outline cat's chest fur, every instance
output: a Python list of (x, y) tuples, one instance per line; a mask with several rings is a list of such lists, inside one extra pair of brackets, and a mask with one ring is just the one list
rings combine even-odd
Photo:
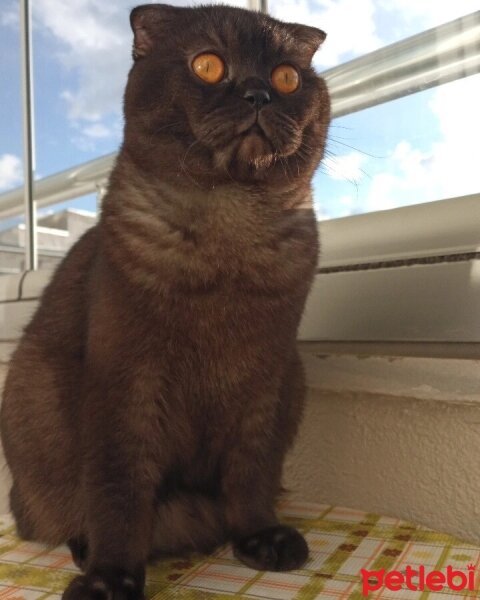
[[(114, 299), (119, 311), (116, 321), (135, 328), (134, 345), (140, 345), (138, 356), (161, 356), (166, 372), (188, 372), (189, 378), (183, 377), (182, 388), (200, 380), (206, 391), (224, 396), (253, 379), (268, 379), (281, 364), (279, 356), (294, 338), (303, 303), (314, 272), (318, 248), (314, 216), (311, 210), (291, 210), (265, 206), (263, 198), (252, 198), (235, 189), (193, 193), (187, 197), (168, 189), (152, 190), (150, 196), (130, 193), (116, 200), (113, 195), (105, 208), (101, 224), (105, 232), (103, 239), (108, 257), (119, 276)], [(229, 390), (218, 389), (220, 384)]]
[(127, 190), (117, 205), (107, 206), (103, 220), (106, 226), (108, 252), (134, 284), (150, 289), (152, 293), (190, 292), (203, 294), (218, 288), (222, 294), (238, 291), (258, 293), (280, 292), (294, 285), (296, 279), (303, 277), (315, 261), (317, 252), (315, 222), (312, 210), (292, 210), (282, 206), (282, 199), (270, 204), (265, 197), (234, 186), (208, 190), (187, 190), (165, 185), (139, 191)]

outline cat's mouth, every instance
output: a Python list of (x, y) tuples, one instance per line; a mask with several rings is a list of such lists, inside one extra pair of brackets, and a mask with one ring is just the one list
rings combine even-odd
[(241, 132), (239, 142), (236, 153), (237, 160), (247, 163), (258, 168), (269, 166), (273, 159), (273, 155), (274, 151), (272, 145), (265, 132), (256, 120), (253, 125), (251, 125)]
[(200, 141), (212, 151), (214, 167), (218, 169), (248, 176), (252, 176), (252, 170), (258, 173), (263, 172), (273, 165), (277, 160), (286, 157), (295, 152), (301, 143), (302, 134), (300, 128), (293, 118), (274, 110), (246, 111), (233, 115), (229, 106), (228, 110), (218, 109), (210, 113), (204, 118), (199, 127), (194, 121), (191, 127)]

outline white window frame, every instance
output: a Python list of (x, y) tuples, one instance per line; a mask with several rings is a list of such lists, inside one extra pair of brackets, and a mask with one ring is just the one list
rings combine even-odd
[(321, 242), (320, 265), (308, 302), (300, 332), (300, 339), (308, 341), (411, 342), (436, 342), (465, 343), (480, 342), (480, 193), (469, 196), (326, 221), (319, 224)]

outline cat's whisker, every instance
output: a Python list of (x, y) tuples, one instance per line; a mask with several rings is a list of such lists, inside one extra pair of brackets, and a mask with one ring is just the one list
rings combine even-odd
[[(336, 171), (336, 162), (337, 156), (331, 151), (325, 149), (325, 157), (322, 165), (328, 169), (328, 174), (336, 173), (337, 174), (342, 172), (340, 170)], [(371, 179), (372, 177), (369, 172), (359, 166), (358, 169), (366, 178)], [(344, 177), (345, 180), (357, 186), (358, 186), (358, 181), (348, 177)]]
[(304, 142), (302, 142), (302, 143), (299, 147), (296, 152), (296, 156), (307, 162), (311, 159), (311, 155), (313, 150), (309, 145)]
[(314, 151), (315, 149), (315, 148), (306, 143), (303, 139), (302, 142), (300, 146), (300, 148), (309, 149), (307, 150)]
[(298, 151), (297, 149), (296, 155), (304, 160), (309, 160), (310, 158), (310, 154), (309, 152), (305, 150), (299, 149)]
[(175, 127), (182, 124), (181, 120), (176, 122), (167, 124), (151, 132), (148, 138), (148, 141), (151, 147), (154, 148), (158, 145), (158, 141), (157, 136), (161, 131)]
[(187, 149), (182, 159), (178, 160), (181, 168), (184, 173), (197, 187), (202, 188), (199, 184), (191, 174), (189, 173), (188, 168), (186, 164), (186, 160), (189, 153), (194, 146), (198, 143), (199, 143), (199, 140), (195, 140)]
[(208, 130), (206, 134), (202, 139), (203, 142), (208, 144), (214, 142), (216, 134), (223, 128), (226, 126), (222, 123), (219, 123), (211, 129)]
[(298, 156), (296, 153), (294, 156), (296, 162), (297, 172), (297, 177), (301, 176), (300, 175), (300, 168), (298, 160)]
[(156, 130), (155, 131), (156, 135), (157, 134), (166, 129), (174, 127), (182, 124), (181, 120), (173, 123), (171, 123), (163, 126)]
[(284, 172), (286, 177), (289, 182), (291, 182), (291, 174), (288, 167), (288, 163), (286, 159), (283, 156), (281, 159), (281, 163), (284, 169)]
[(290, 176), (289, 181), (292, 181), (294, 179), (293, 174), (290, 163), (291, 162), (287, 159), (285, 159), (287, 168), (288, 171)]
[(385, 155), (377, 155), (370, 153), (367, 152), (347, 143), (341, 141), (337, 138), (330, 136), (329, 135), (328, 142), (332, 142), (346, 147), (350, 149), (354, 150), (366, 156), (373, 158), (380, 159), (388, 157)]

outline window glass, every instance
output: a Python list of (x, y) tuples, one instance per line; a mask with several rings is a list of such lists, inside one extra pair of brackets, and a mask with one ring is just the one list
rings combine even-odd
[(330, 129), (325, 160), (314, 178), (315, 204), (318, 218), (333, 218), (479, 193), (477, 141), (480, 137), (480, 123), (477, 104), (480, 97), (480, 75), (475, 75), (333, 120)]
[(10, 4), (6, 10), (0, 9), (0, 193), (5, 191), (22, 183), (22, 138), (20, 68), (19, 34), (18, 27), (19, 11), (18, 2)]
[[(131, 61), (132, 36), (129, 23), (129, 12), (136, 3), (129, 0), (102, 3), (95, 0), (33, 0), (32, 5), (32, 33), (35, 127), (36, 180), (117, 150), (122, 136), (122, 95)], [(22, 141), (20, 61), (19, 0), (3, 0), (0, 15), (0, 152), (0, 194), (22, 184)], [(77, 229), (93, 223), (97, 204), (95, 194), (39, 210), (37, 215), (39, 258), (39, 266), (50, 264), (75, 241)], [(0, 274), (23, 269), (23, 256), (20, 250), (24, 243), (23, 217), (2, 218), (0, 201)], [(226, 3), (247, 8), (247, 0), (232, 0)], [(184, 5), (192, 3), (168, 0), (170, 4)]]
[[(128, 0), (118, 0), (114, 2), (99, 2), (95, 0), (37, 0), (32, 2), (34, 29), (34, 56), (36, 119), (36, 146), (41, 149), (37, 157), (37, 172), (44, 176), (116, 150), (121, 140), (123, 124), (122, 113), (122, 97), (128, 71), (131, 65), (132, 34), (129, 23), (129, 13), (135, 3)], [(174, 2), (170, 4), (182, 5), (188, 2)]]
[[(330, 129), (325, 160), (314, 178), (315, 205), (319, 218), (331, 218), (452, 197), (478, 192), (475, 158), (478, 154), (475, 145), (480, 136), (477, 102), (480, 95), (480, 74), (472, 76), (335, 119)], [(94, 0), (34, 0), (33, 5), (33, 58), (35, 91), (36, 179), (41, 178), (116, 150), (122, 137), (122, 94), (131, 60), (131, 35), (128, 17), (133, 2), (125, 0), (107, 3)], [(478, 0), (458, 0), (454, 3), (410, 0), (270, 0), (269, 8), (272, 15), (288, 21), (302, 22), (322, 28), (329, 34), (314, 60), (319, 73), (387, 45), (478, 10)], [(22, 184), (22, 150), (19, 31), (19, 4), (17, 0), (3, 0), (0, 22), (0, 193)], [(78, 210), (96, 213), (96, 197), (91, 195), (38, 211), (38, 226), (48, 228), (55, 219), (45, 217), (53, 212)], [(0, 201), (0, 233), (21, 225), (21, 217), (2, 219)], [(16, 237), (12, 234), (0, 236), (0, 247)], [(247, 8), (248, 0), (239, 0), (231, 3)], [(75, 218), (58, 218), (58, 222), (73, 222)]]
[[(332, 218), (453, 197), (479, 192), (476, 158), (476, 147), (480, 134), (477, 103), (480, 96), (480, 75), (471, 75), (465, 78), (332, 120), (325, 159), (314, 180), (315, 206), (319, 218)], [(434, 0), (304, 0), (271, 0), (270, 12), (278, 18), (300, 22), (323, 28), (329, 35), (314, 60), (317, 71), (321, 72), (385, 46), (479, 10), (478, 0), (459, 0), (455, 3), (439, 2)], [(458, 57), (465, 49), (459, 47)], [(468, 72), (475, 73), (475, 67)]]
[[(21, 184), (23, 179), (22, 168), (22, 128), (20, 74), (20, 57), (18, 24), (19, 16), (19, 3), (13, 3), (4, 10), (3, 5), (0, 14), (0, 182), (0, 194)], [(4, 230), (8, 229), (15, 224), (19, 223), (20, 219), (14, 219), (5, 220), (0, 218), (0, 275), (17, 272), (23, 263), (23, 251), (19, 246), (15, 236), (4, 234)]]

